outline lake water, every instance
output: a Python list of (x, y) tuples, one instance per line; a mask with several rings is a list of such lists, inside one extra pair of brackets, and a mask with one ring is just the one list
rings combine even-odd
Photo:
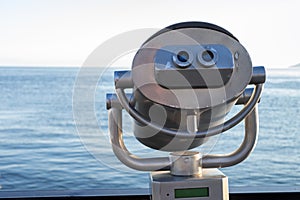
[[(77, 78), (80, 68), (33, 68), (1, 67), (0, 72), (0, 182), (1, 190), (6, 191), (35, 190), (63, 190), (129, 188), (148, 188), (148, 173), (142, 172), (137, 172), (126, 167), (116, 159), (110, 148), (107, 126), (107, 112), (105, 106), (105, 94), (113, 91), (113, 83), (112, 74), (114, 69), (88, 70)], [(300, 131), (300, 69), (273, 69), (267, 71), (268, 75), (259, 108), (260, 118), (260, 130), (258, 143), (254, 151), (247, 160), (238, 165), (221, 170), (229, 177), (230, 186), (300, 186)], [(243, 126), (239, 125), (233, 129), (214, 138), (211, 143), (203, 147), (200, 151), (216, 153), (229, 152), (238, 147), (243, 138)], [(125, 113), (124, 134), (125, 141), (131, 151), (141, 156), (150, 156), (156, 154), (165, 155), (164, 153), (154, 152), (138, 143), (132, 135), (130, 118)]]

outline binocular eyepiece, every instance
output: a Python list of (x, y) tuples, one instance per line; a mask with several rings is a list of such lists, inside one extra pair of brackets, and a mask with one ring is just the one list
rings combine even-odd
[(166, 46), (159, 49), (154, 57), (155, 73), (155, 78), (159, 85), (170, 89), (181, 88), (211, 88), (224, 86), (229, 80), (233, 71), (234, 63), (233, 55), (228, 48), (223, 45), (217, 44), (211, 44), (201, 45), (178, 45)]

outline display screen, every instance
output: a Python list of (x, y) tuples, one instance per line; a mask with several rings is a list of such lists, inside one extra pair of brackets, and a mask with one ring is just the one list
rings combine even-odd
[(209, 195), (209, 188), (207, 187), (203, 188), (189, 188), (179, 189), (175, 189), (175, 198), (185, 198), (202, 197), (208, 197)]

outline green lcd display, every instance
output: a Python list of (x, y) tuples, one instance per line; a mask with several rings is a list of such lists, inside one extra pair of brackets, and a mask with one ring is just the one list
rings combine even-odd
[(208, 197), (209, 195), (209, 188), (207, 187), (203, 188), (189, 188), (179, 189), (175, 189), (175, 198), (185, 198), (202, 197)]

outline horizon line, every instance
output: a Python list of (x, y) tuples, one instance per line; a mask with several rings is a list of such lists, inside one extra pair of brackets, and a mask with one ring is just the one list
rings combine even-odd
[[(80, 67), (89, 68), (104, 68), (107, 66), (83, 66), (69, 65), (63, 66), (65, 65), (0, 65), (0, 68), (8, 68), (12, 67), (19, 68), (82, 68)], [(300, 68), (300, 66), (299, 64), (295, 64), (297, 65), (294, 65), (286, 67), (266, 67), (266, 69), (291, 69)], [(112, 67), (119, 68), (128, 68), (128, 66), (114, 66)], [(113, 66), (108, 66), (111, 67)], [(255, 67), (254, 65), (253, 67)]]

